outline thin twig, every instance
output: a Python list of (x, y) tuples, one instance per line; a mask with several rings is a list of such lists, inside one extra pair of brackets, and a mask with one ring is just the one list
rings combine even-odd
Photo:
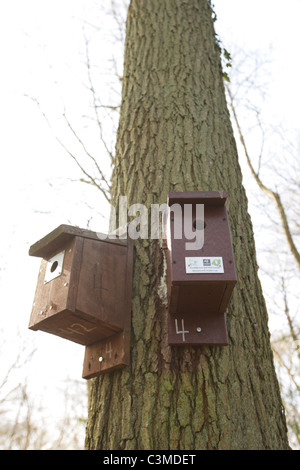
[(81, 146), (88, 157), (92, 160), (96, 167), (101, 177), (101, 178), (106, 184), (109, 190), (110, 190), (110, 186), (103, 173), (98, 164), (96, 160), (89, 152), (83, 142), (73, 128), (69, 120), (66, 115), (66, 113), (64, 110), (63, 116), (69, 128)]
[[(285, 280), (282, 276), (281, 283), (281, 285), (283, 293), (284, 307), (284, 312), (288, 323), (291, 336), (292, 340), (296, 343), (298, 341), (298, 337), (290, 314), (290, 311), (287, 298), (287, 294), (285, 284)], [(300, 350), (298, 350), (298, 358), (300, 361)]]

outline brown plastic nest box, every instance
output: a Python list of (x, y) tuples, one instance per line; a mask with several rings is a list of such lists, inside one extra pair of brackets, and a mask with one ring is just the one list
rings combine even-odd
[(132, 269), (133, 259), (133, 244), (131, 239), (100, 239), (96, 232), (66, 225), (61, 225), (29, 248), (29, 255), (43, 258), (41, 264), (29, 326), (33, 330), (41, 330), (80, 344), (86, 346), (83, 374), (83, 378), (89, 378), (104, 372), (128, 365), (129, 361), (131, 310)]
[[(224, 191), (212, 191), (208, 192), (173, 192), (168, 194), (168, 213), (166, 228), (168, 235), (166, 243), (167, 269), (168, 301), (169, 316), (168, 321), (168, 341), (170, 345), (227, 345), (228, 341), (226, 321), (226, 311), (235, 285), (237, 281), (234, 258), (227, 212), (225, 205), (228, 194)], [(200, 248), (186, 250), (191, 240), (186, 238), (184, 228), (185, 207), (190, 204), (192, 217), (190, 221), (194, 231), (202, 230), (204, 245)], [(197, 220), (196, 204), (204, 204), (204, 220)], [(178, 228), (182, 227), (181, 236), (178, 238)]]

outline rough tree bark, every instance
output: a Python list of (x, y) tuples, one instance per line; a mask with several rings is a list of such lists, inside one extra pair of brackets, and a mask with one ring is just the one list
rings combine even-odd
[(135, 203), (151, 204), (167, 202), (168, 191), (227, 190), (230, 196), (227, 201), (238, 276), (238, 282), (227, 314), (229, 347), (173, 348), (167, 345), (167, 315), (164, 253), (158, 240), (136, 240), (133, 288), (131, 348), (131, 362), (129, 367), (91, 380), (86, 441), (86, 449), (146, 449), (150, 450), (209, 449), (288, 449), (285, 417), (274, 367), (267, 322), (268, 318), (257, 270), (255, 246), (251, 221), (247, 211), (247, 199), (243, 188), (235, 141), (226, 104), (219, 49), (215, 39), (211, 8), (208, 0), (132, 0), (128, 11), (121, 112), (117, 139), (112, 198), (116, 207), (120, 194), (128, 197), (128, 205)]

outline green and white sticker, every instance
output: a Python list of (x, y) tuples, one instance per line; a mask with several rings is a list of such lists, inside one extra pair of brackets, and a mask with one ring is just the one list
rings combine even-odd
[(224, 273), (224, 270), (222, 257), (186, 257), (185, 259), (186, 269), (186, 273)]

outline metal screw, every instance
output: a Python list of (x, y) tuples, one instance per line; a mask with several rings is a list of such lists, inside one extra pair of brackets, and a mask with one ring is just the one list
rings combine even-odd
[(44, 311), (42, 309), (40, 312), (40, 315), (43, 315), (44, 313)]
[(201, 332), (202, 331), (201, 327), (197, 327), (196, 331), (197, 329), (197, 332)]
[(68, 285), (67, 281), (65, 284), (64, 282), (64, 286), (68, 286)]
[(99, 362), (102, 362), (104, 359), (101, 355), (99, 358)]
[(49, 310), (52, 310), (53, 306), (51, 306), (50, 305)]

